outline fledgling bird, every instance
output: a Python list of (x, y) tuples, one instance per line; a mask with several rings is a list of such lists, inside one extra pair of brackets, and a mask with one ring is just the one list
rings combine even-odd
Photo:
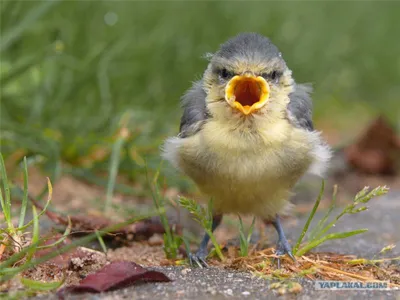
[[(307, 172), (322, 175), (330, 158), (330, 148), (313, 128), (312, 115), (311, 88), (296, 83), (279, 50), (268, 38), (256, 33), (243, 33), (226, 41), (215, 54), (210, 55), (210, 61), (201, 80), (195, 82), (182, 98), (183, 113), (178, 136), (167, 139), (163, 146), (163, 157), (193, 180), (203, 194), (213, 199), (213, 230), (220, 224), (223, 214), (229, 213), (254, 215), (273, 225), (277, 231), (279, 238), (277, 248), (277, 255), (287, 254), (294, 259), (280, 221), (280, 215), (286, 215), (290, 206), (289, 197), (296, 182)], [(207, 246), (210, 237), (205, 234), (198, 251), (190, 257), (192, 262), (206, 266)]]

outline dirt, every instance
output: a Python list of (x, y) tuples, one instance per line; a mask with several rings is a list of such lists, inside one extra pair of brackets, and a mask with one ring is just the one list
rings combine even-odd
[[(288, 282), (298, 282), (300, 287), (293, 290), (281, 287), (274, 289), (273, 281), (264, 276), (254, 275), (253, 270), (245, 265), (239, 266), (234, 264), (203, 269), (193, 268), (187, 266), (162, 266), (168, 263), (162, 250), (161, 236), (154, 236), (149, 241), (132, 243), (128, 246), (108, 250), (106, 257), (108, 261), (121, 260), (129, 260), (162, 272), (172, 279), (172, 283), (155, 283), (141, 284), (120, 290), (94, 295), (87, 294), (78, 296), (68, 296), (67, 299), (149, 299), (153, 298), (172, 299), (270, 299), (278, 297), (285, 299), (292, 299), (295, 292), (298, 299), (325, 299), (329, 298), (344, 299), (360, 298), (373, 299), (379, 298), (390, 299), (398, 299), (399, 290), (383, 291), (319, 291), (315, 289), (314, 281), (301, 276), (293, 278)], [(368, 227), (369, 231), (362, 235), (344, 240), (337, 240), (331, 241), (319, 247), (318, 251), (328, 251), (345, 255), (353, 255), (352, 259), (358, 257), (372, 259), (382, 258), (378, 253), (383, 247), (393, 243), (397, 247), (382, 257), (398, 257), (400, 253), (400, 218), (400, 190), (394, 190), (387, 195), (371, 203), (369, 210), (360, 215), (356, 215), (346, 218), (336, 226), (335, 231), (351, 230)], [(100, 267), (104, 262), (105, 255), (97, 252), (100, 264), (89, 259), (77, 261), (67, 269), (71, 278), (68, 282), (75, 283), (82, 277)], [(306, 220), (306, 216), (285, 222), (284, 226), (291, 243), (298, 236)], [(384, 280), (389, 270), (393, 279), (399, 284), (400, 276), (400, 263), (383, 268), (381, 272), (377, 269), (377, 278)], [(40, 275), (46, 272), (48, 280), (57, 278), (54, 273), (39, 268), (33, 278), (40, 279), (46, 279)], [(267, 228), (266, 233), (266, 245), (273, 246), (276, 236), (272, 228)], [(356, 273), (361, 276), (371, 277), (371, 269), (365, 268), (359, 268)], [(219, 242), (225, 240), (223, 234), (227, 227), (231, 227), (229, 223), (217, 230)], [(39, 299), (56, 299), (56, 296), (44, 295)], [(323, 211), (317, 213), (316, 220), (322, 217)], [(257, 232), (253, 238), (257, 240), (261, 237)], [(237, 239), (225, 245), (235, 244)], [(314, 221), (311, 226), (315, 225)]]
[(133, 261), (141, 265), (146, 266), (155, 266), (159, 265), (172, 264), (167, 260), (165, 259), (165, 255), (161, 244), (154, 244), (151, 242), (137, 242), (130, 245), (109, 250), (107, 254), (108, 259), (112, 261), (119, 260), (124, 260)]
[(34, 280), (43, 281), (57, 281), (65, 279), (65, 285), (77, 284), (84, 277), (98, 270), (108, 262), (105, 254), (85, 247), (78, 247), (77, 249), (66, 255), (68, 259), (54, 261), (54, 260), (36, 267), (25, 273), (23, 275)]
[[(44, 264), (24, 274), (34, 280), (52, 281), (66, 278), (66, 284), (76, 284), (87, 275), (99, 269), (110, 261), (127, 260), (162, 271), (174, 281), (170, 283), (143, 284), (133, 287), (94, 296), (87, 295), (72, 299), (120, 299), (124, 298), (147, 299), (155, 297), (165, 299), (223, 299), (227, 298), (238, 299), (260, 299), (273, 298), (282, 293), (282, 289), (271, 289), (271, 281), (252, 274), (253, 269), (228, 265), (203, 269), (195, 269), (187, 267), (167, 266), (172, 262), (166, 260), (162, 247), (162, 235), (155, 234), (148, 241), (130, 242), (124, 246), (108, 250), (106, 254), (86, 248), (79, 248), (80, 254), (68, 258), (68, 265)], [(331, 241), (319, 247), (318, 251), (349, 254), (371, 259), (376, 258), (380, 250), (386, 245), (393, 244), (397, 246), (390, 254), (391, 258), (400, 255), (400, 217), (400, 177), (391, 177), (364, 175), (344, 167), (343, 169), (338, 168), (331, 173), (320, 209), (328, 208), (331, 197), (333, 183), (339, 184), (338, 204), (350, 203), (356, 192), (365, 186), (387, 185), (393, 188), (387, 196), (373, 200), (368, 211), (362, 214), (349, 217), (340, 222), (335, 229), (338, 231), (368, 228), (368, 232), (360, 236), (347, 239)], [(101, 208), (92, 205), (105, 197), (103, 189), (80, 181), (70, 176), (65, 176), (55, 183), (52, 205), (59, 211), (77, 211), (102, 216)], [(285, 220), (284, 228), (293, 245), (294, 238), (298, 237), (317, 196), (320, 184), (320, 180), (312, 180), (298, 187), (298, 193), (292, 200), (297, 203), (297, 217)], [(399, 291), (354, 291), (338, 292), (316, 291), (312, 282), (304, 278), (296, 278), (302, 287), (297, 296), (303, 299), (325, 299), (330, 297), (345, 298), (351, 297), (362, 298), (384, 297), (386, 299), (394, 299), (399, 296)], [(224, 221), (223, 226), (216, 231), (217, 240), (227, 247), (238, 244), (237, 220), (235, 216), (228, 216)], [(252, 241), (268, 247), (274, 246), (276, 236), (273, 228), (267, 228), (266, 232), (259, 221)], [(193, 222), (186, 212), (172, 210), (172, 214), (182, 222), (196, 236), (200, 238), (202, 234), (201, 228)], [(39, 194), (46, 183), (45, 178), (34, 170), (30, 177), (30, 190), (34, 196)], [(145, 200), (117, 195), (113, 199), (117, 205), (146, 205)], [(41, 223), (44, 229), (49, 229), (54, 225), (48, 220)], [(11, 281), (7, 289), (21, 287), (16, 281)], [(121, 216), (114, 212), (110, 217), (115, 220), (121, 220)], [(315, 219), (318, 220), (324, 214), (320, 210)], [(39, 298), (52, 299), (53, 295), (46, 295)], [(400, 272), (397, 264), (393, 272)], [(251, 222), (251, 218), (247, 218), (246, 223)], [(151, 201), (147, 201), (147, 205), (151, 205)], [(171, 193), (171, 198), (177, 194)], [(315, 220), (311, 226), (315, 226)]]

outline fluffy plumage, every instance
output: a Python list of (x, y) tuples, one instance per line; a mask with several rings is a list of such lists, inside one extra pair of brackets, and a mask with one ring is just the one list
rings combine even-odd
[[(321, 175), (330, 157), (329, 147), (321, 140), (319, 133), (313, 129), (312, 116), (312, 103), (309, 95), (311, 88), (296, 84), (279, 51), (266, 37), (251, 33), (240, 35), (223, 44), (218, 52), (213, 55), (202, 79), (194, 83), (191, 89), (182, 97), (183, 115), (181, 121), (179, 136), (167, 139), (163, 147), (163, 157), (191, 178), (205, 195), (213, 198), (216, 213), (231, 213), (252, 214), (267, 219), (273, 219), (277, 213), (284, 214), (289, 206), (288, 200), (293, 187), (303, 174), (308, 170)], [(270, 98), (265, 106), (249, 116), (245, 116), (228, 105), (224, 98), (224, 88), (229, 80), (221, 76), (222, 69), (229, 74), (240, 74), (246, 72), (265, 77), (271, 88)]]

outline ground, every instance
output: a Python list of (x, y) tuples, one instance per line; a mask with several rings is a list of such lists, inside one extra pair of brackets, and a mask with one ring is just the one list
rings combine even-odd
[[(212, 267), (207, 269), (191, 268), (187, 266), (153, 266), (160, 263), (153, 256), (159, 257), (163, 255), (159, 245), (154, 245), (152, 251), (137, 250), (121, 249), (117, 250), (118, 258), (135, 260), (145, 266), (149, 265), (153, 269), (161, 271), (173, 280), (169, 283), (153, 283), (141, 284), (120, 290), (101, 294), (87, 294), (75, 296), (68, 296), (67, 299), (181, 299), (271, 299), (279, 296), (277, 291), (270, 289), (270, 282), (264, 279), (258, 278), (247, 272), (240, 272), (235, 270)], [(319, 247), (317, 251), (331, 251), (336, 253), (349, 254), (372, 259), (385, 246), (393, 243), (397, 245), (388, 256), (393, 257), (399, 256), (400, 252), (400, 194), (400, 189), (393, 189), (385, 196), (373, 200), (368, 210), (361, 214), (345, 218), (334, 230), (350, 230), (362, 228), (369, 228), (368, 232), (356, 237), (331, 241)], [(313, 282), (303, 279), (298, 280), (303, 288), (297, 296), (300, 299), (346, 299), (350, 298), (359, 299), (399, 299), (400, 291), (320, 291), (315, 289)], [(300, 218), (285, 223), (284, 227), (289, 239), (292, 240), (298, 237), (307, 218), (304, 214)], [(276, 238), (274, 232), (268, 228), (267, 232), (272, 241)], [(296, 297), (290, 293), (280, 297), (284, 299), (291, 299)], [(56, 299), (56, 296), (42, 296), (37, 299)], [(315, 221), (322, 217), (323, 212), (318, 212)], [(152, 257), (146, 262), (146, 257)], [(116, 257), (111, 254), (111, 259)], [(223, 227), (220, 231), (224, 231)]]

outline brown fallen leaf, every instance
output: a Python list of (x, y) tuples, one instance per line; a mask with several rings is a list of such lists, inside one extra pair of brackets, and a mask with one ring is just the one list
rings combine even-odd
[(148, 270), (133, 262), (125, 261), (117, 261), (111, 263), (94, 273), (87, 276), (87, 277), (80, 281), (79, 285), (69, 286), (61, 289), (57, 294), (62, 299), (66, 293), (74, 293), (74, 294), (87, 292), (92, 293), (98, 293), (123, 288), (139, 282), (167, 282), (171, 281), (166, 275), (160, 272)]
[(371, 174), (388, 174), (393, 175), (398, 171), (400, 155), (400, 137), (396, 135), (396, 132), (384, 118), (381, 116), (374, 120), (357, 142), (344, 149), (345, 155), (348, 163), (360, 173)]

